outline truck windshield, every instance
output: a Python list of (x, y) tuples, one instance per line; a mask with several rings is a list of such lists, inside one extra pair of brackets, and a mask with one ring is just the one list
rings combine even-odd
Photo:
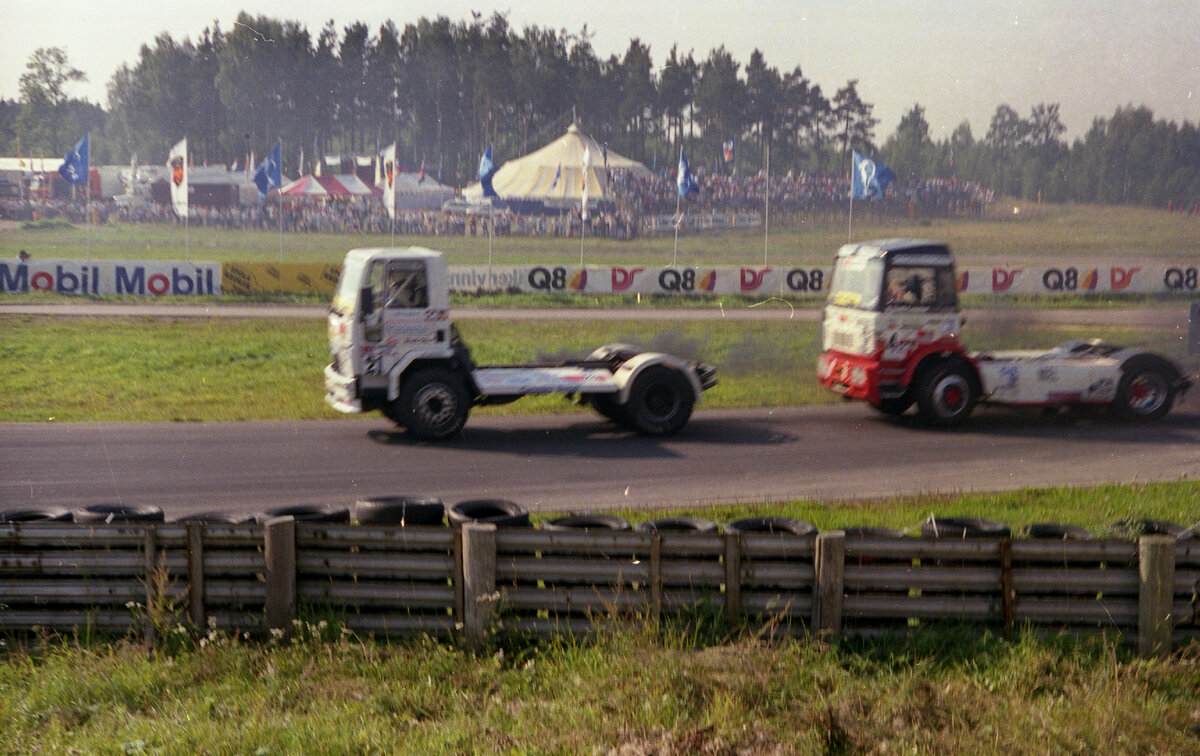
[(334, 308), (343, 313), (354, 310), (361, 284), (364, 265), (364, 260), (355, 259), (346, 261), (343, 265), (339, 278), (338, 284), (333, 303)]
[(877, 309), (883, 274), (883, 261), (878, 258), (865, 259), (857, 257), (839, 258), (835, 264), (833, 278), (827, 303), (836, 306), (843, 306), (872, 311)]

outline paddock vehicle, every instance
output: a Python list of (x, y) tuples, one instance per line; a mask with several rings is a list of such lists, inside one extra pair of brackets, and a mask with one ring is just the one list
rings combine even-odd
[(510, 366), (477, 366), (449, 317), (448, 274), (442, 254), (422, 248), (355, 249), (346, 254), (327, 324), (332, 361), (324, 371), (327, 404), (344, 413), (358, 413), (377, 409), (416, 438), (449, 438), (461, 431), (472, 405), (505, 404), (526, 395), (560, 393), (588, 405), (620, 425), (650, 436), (671, 435), (685, 426), (703, 391), (716, 385), (715, 368), (703, 363), (621, 344), (603, 345), (585, 359)]
[(830, 291), (823, 315), (823, 351), (817, 363), (820, 384), (848, 399), (864, 400), (886, 415), (901, 415), (915, 403), (922, 419), (932, 425), (953, 426), (966, 420), (977, 403), (1039, 407), (1107, 406), (1119, 417), (1133, 421), (1157, 420), (1165, 415), (1191, 384), (1178, 367), (1167, 358), (1135, 348), (1124, 348), (1096, 340), (1066, 342), (1046, 351), (968, 352), (960, 338), (964, 320), (959, 308), (954, 258), (946, 245), (930, 241), (895, 239), (843, 245), (837, 252)]

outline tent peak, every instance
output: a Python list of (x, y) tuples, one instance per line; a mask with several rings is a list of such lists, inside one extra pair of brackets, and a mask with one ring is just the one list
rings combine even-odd
[(576, 134), (580, 133), (580, 129), (576, 123), (572, 122), (567, 129), (567, 133), (572, 134)]

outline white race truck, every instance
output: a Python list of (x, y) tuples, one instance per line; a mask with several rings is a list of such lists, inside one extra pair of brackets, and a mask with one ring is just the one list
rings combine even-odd
[(344, 413), (356, 413), (376, 409), (416, 437), (430, 439), (450, 438), (462, 429), (471, 406), (507, 403), (525, 395), (561, 393), (589, 405), (614, 422), (647, 435), (670, 435), (683, 428), (704, 391), (716, 384), (714, 367), (698, 362), (617, 343), (598, 348), (586, 359), (514, 366), (477, 366), (450, 320), (447, 263), (440, 253), (422, 248), (354, 249), (345, 256), (328, 321), (328, 337), (333, 360), (324, 371), (327, 404)]
[(823, 351), (818, 360), (818, 377), (822, 385), (846, 398), (866, 401), (886, 415), (900, 415), (915, 403), (922, 418), (932, 425), (951, 426), (966, 420), (978, 402), (1035, 407), (1106, 406), (1126, 420), (1154, 420), (1163, 417), (1191, 384), (1179, 368), (1167, 358), (1138, 349), (1124, 348), (1097, 341), (1070, 341), (1047, 351), (968, 352), (960, 339), (964, 319), (959, 309), (954, 258), (945, 244), (919, 240), (895, 239), (844, 245), (837, 253), (828, 300), (823, 313)]

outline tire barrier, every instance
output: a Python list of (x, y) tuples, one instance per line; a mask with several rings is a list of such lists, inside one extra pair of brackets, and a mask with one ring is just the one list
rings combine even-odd
[(446, 508), (446, 517), (451, 526), (460, 528), (465, 523), (469, 522), (494, 524), (498, 527), (532, 527), (528, 510), (518, 503), (503, 499), (477, 499), (463, 501)]
[(15, 508), (0, 510), (0, 522), (34, 522), (38, 521), (49, 522), (53, 521), (62, 522), (73, 522), (73, 514), (71, 510), (61, 507), (29, 507), (27, 508)]
[(298, 521), (312, 522), (349, 523), (349, 508), (339, 505), (302, 504), (276, 507), (266, 510), (255, 515), (254, 520), (259, 523), (264, 523), (275, 517), (289, 516)]
[(353, 522), (365, 525), (369, 524), (410, 526), (440, 526), (444, 523), (445, 505), (439, 498), (398, 495), (366, 498), (357, 500), (354, 506)]
[(810, 523), (797, 519), (781, 517), (754, 517), (736, 520), (725, 525), (725, 533), (787, 533), (800, 536), (815, 535), (818, 529)]
[[(403, 524), (349, 524), (343, 507), (338, 523), (299, 518), (332, 515), (327, 507), (276, 508), (269, 522), (230, 523), (228, 513), (200, 512), (172, 522), (116, 519), (161, 516), (156, 508), (100, 505), (79, 511), (98, 520), (82, 523), (7, 519), (0, 527), (0, 632), (73, 632), (82, 625), (113, 633), (155, 632), (143, 609), (165, 599), (184, 625), (265, 636), (270, 628), (287, 632), (301, 612), (330, 613), (351, 632), (385, 636), (426, 632), (478, 644), (494, 628), (535, 635), (596, 632), (598, 624), (678, 616), (688, 621), (720, 611), (733, 622), (759, 623), (765, 632), (830, 638), (916, 632), (941, 622), (1005, 633), (1027, 626), (1036, 632), (1119, 633), (1147, 656), (1162, 654), (1182, 639), (1200, 637), (1200, 605), (1193, 587), (1200, 582), (1200, 545), (1191, 529), (1161, 520), (1124, 522), (1123, 538), (1086, 538), (1076, 527), (1043, 522), (1014, 539), (1005, 525), (968, 518), (932, 518), (939, 537), (907, 537), (895, 530), (859, 527), (821, 532), (774, 518), (746, 518), (721, 531), (716, 523), (698, 518), (663, 518), (629, 531), (617, 517), (571, 514), (534, 529), (521, 505), (505, 500), (473, 500), (456, 505), (458, 529), (413, 525), (406, 508), (419, 496), (375, 500), (390, 517), (401, 504)], [(43, 506), (28, 516), (61, 515)], [(517, 527), (492, 527), (511, 518), (523, 524)]]
[(74, 523), (135, 522), (164, 522), (165, 518), (163, 510), (157, 506), (113, 503), (101, 503), (83, 507), (74, 511)]
[(1035, 523), (1028, 526), (1025, 533), (1027, 538), (1036, 539), (1077, 540), (1092, 540), (1091, 532), (1080, 526), (1058, 523)]
[(561, 531), (568, 530), (592, 530), (627, 531), (633, 530), (629, 521), (619, 516), (607, 515), (569, 515), (545, 521), (542, 526), (545, 530)]
[(722, 527), (717, 523), (707, 519), (692, 517), (666, 517), (642, 522), (636, 527), (636, 531), (668, 532), (720, 533)]
[(220, 523), (229, 524), (243, 524), (255, 522), (255, 516), (247, 514), (241, 514), (217, 511), (205, 511), (183, 515), (173, 519), (174, 522)]
[(985, 538), (1007, 537), (1011, 535), (1010, 529), (1004, 524), (983, 519), (962, 517), (938, 518), (932, 516), (922, 523), (921, 530), (922, 537), (931, 538)]

